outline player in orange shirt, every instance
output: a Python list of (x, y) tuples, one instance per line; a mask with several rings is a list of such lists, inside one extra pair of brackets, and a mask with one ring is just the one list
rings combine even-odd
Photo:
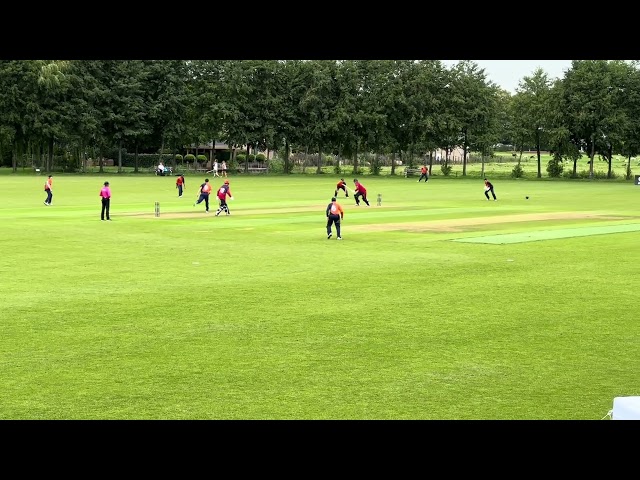
[(199, 191), (199, 196), (197, 202), (193, 206), (197, 205), (204, 201), (205, 203), (205, 212), (208, 213), (209, 211), (209, 197), (211, 190), (211, 186), (207, 177), (202, 185), (201, 185)]
[(49, 206), (51, 205), (52, 197), (52, 175), (48, 175), (48, 177), (44, 185), (44, 189), (47, 195), (47, 197), (45, 201), (44, 202), (45, 205)]
[(341, 221), (344, 216), (344, 211), (341, 205), (337, 201), (335, 195), (331, 200), (326, 209), (327, 225), (326, 224), (327, 232), (327, 239), (330, 239), (332, 236), (332, 225), (335, 225), (338, 240), (342, 240), (341, 233)]
[(428, 167), (425, 165), (424, 164), (421, 168), (421, 174), (419, 179), (418, 180), (418, 184), (423, 178), (425, 182), (425, 184), (428, 180)]

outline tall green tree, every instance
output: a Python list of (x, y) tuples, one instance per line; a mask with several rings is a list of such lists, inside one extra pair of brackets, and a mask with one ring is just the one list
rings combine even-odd
[(487, 80), (485, 71), (478, 66), (475, 62), (463, 60), (452, 67), (452, 74), (450, 78), (450, 97), (460, 128), (460, 139), (459, 144), (463, 149), (463, 170), (462, 175), (466, 176), (468, 150), (474, 142), (474, 137), (482, 136), (489, 124), (488, 118), (493, 112), (497, 90), (496, 86)]
[[(164, 152), (166, 144), (172, 147), (171, 163), (176, 167), (175, 156), (178, 147), (182, 147), (185, 136), (188, 111), (193, 104), (188, 93), (187, 72), (187, 65), (185, 61), (179, 60), (157, 60), (145, 62), (148, 74), (144, 87), (144, 92), (146, 108), (146, 117), (151, 133), (150, 138), (143, 140), (148, 144), (160, 143), (160, 154)], [(212, 86), (213, 98), (201, 96), (198, 102), (194, 102), (196, 106), (204, 106), (203, 121), (212, 134), (217, 133), (216, 129), (220, 124), (219, 119), (215, 116), (217, 103), (216, 88), (219, 84), (217, 77), (213, 77), (207, 84)], [(138, 170), (137, 160), (134, 169)], [(204, 113), (210, 113), (205, 118)], [(142, 131), (148, 132), (149, 128)]]
[(616, 111), (619, 93), (615, 75), (609, 62), (605, 60), (574, 60), (571, 67), (566, 73), (564, 79), (565, 104), (571, 114), (568, 120), (570, 124), (569, 128), (579, 136), (589, 156), (590, 161), (589, 176), (593, 178), (595, 156), (598, 145), (603, 145), (605, 139), (613, 128), (618, 115)]
[(65, 129), (65, 123), (63, 117), (65, 113), (64, 100), (68, 85), (65, 71), (68, 65), (68, 61), (39, 61), (40, 70), (37, 83), (38, 108), (33, 111), (34, 129), (34, 135), (46, 141), (48, 154), (45, 164), (45, 170), (50, 173), (53, 169), (54, 153), (54, 145), (69, 131)]
[(551, 104), (549, 98), (552, 83), (548, 76), (541, 68), (536, 68), (531, 76), (525, 76), (520, 82), (513, 99), (513, 124), (520, 137), (521, 142), (535, 145), (537, 156), (537, 177), (541, 179), (541, 146), (544, 140), (548, 127)]
[(11, 143), (13, 172), (17, 171), (18, 162), (27, 150), (30, 141), (34, 140), (37, 133), (34, 128), (33, 113), (39, 111), (39, 106), (37, 94), (37, 81), (40, 75), (41, 62), (33, 60), (12, 60), (8, 61), (0, 61), (0, 117), (0, 127), (6, 142)]

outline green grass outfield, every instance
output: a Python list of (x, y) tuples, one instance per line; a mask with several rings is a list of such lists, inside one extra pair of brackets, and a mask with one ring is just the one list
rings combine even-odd
[[(372, 207), (355, 207), (352, 199), (338, 198), (346, 208), (342, 241), (326, 239), (324, 210), (334, 191), (337, 175), (231, 177), (231, 216), (205, 215), (203, 205), (192, 206), (201, 177), (188, 176), (185, 196), (178, 199), (173, 177), (137, 176), (79, 176), (55, 174), (53, 206), (44, 206), (43, 176), (0, 175), (0, 293), (0, 419), (602, 419), (612, 407), (614, 396), (640, 395), (637, 366), (640, 355), (637, 282), (640, 233), (615, 226), (640, 224), (640, 189), (631, 182), (559, 182), (507, 179), (494, 181), (498, 202), (486, 201), (480, 179), (434, 177), (426, 185), (413, 179), (362, 176)], [(599, 234), (500, 244), (452, 241), (463, 238), (590, 228)], [(99, 191), (105, 179), (112, 184), (112, 222), (101, 222)], [(160, 217), (153, 217), (155, 201), (160, 203)], [(621, 232), (601, 234), (606, 225)]]

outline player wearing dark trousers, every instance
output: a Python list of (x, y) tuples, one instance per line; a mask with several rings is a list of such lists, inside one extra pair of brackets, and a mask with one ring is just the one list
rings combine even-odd
[(343, 219), (344, 213), (342, 206), (336, 201), (336, 197), (332, 197), (331, 202), (326, 208), (327, 226), (326, 224), (327, 232), (327, 239), (330, 239), (332, 236), (332, 226), (335, 225), (338, 240), (342, 240), (341, 233), (341, 220)]
[(345, 195), (346, 198), (350, 197), (349, 196), (345, 181), (342, 177), (339, 182), (338, 181), (334, 194), (335, 197), (339, 196), (338, 195), (338, 191), (340, 190), (344, 191)]
[(490, 192), (495, 202), (497, 200), (496, 196), (494, 192), (494, 188), (491, 182), (489, 182), (485, 177), (484, 181), (485, 187), (484, 194), (488, 201), (489, 199), (490, 201), (489, 192)]
[(421, 174), (418, 180), (418, 184), (423, 178), (425, 180), (425, 184), (428, 180), (428, 169), (426, 166), (422, 166), (421, 169)]
[(219, 216), (221, 212), (225, 211), (227, 216), (231, 214), (226, 201), (227, 195), (230, 199), (234, 199), (230, 191), (229, 181), (227, 178), (217, 192), (217, 196), (219, 201), (219, 207), (216, 212), (215, 216)]
[(208, 214), (209, 210), (209, 197), (211, 190), (211, 186), (207, 177), (204, 183), (200, 185), (199, 193), (199, 197), (194, 206), (198, 205), (204, 201), (205, 203), (205, 210)]
[(47, 196), (45, 201), (44, 202), (45, 205), (49, 206), (51, 205), (52, 197), (52, 175), (49, 175), (47, 181), (45, 182), (44, 189), (45, 191)]
[(104, 183), (99, 195), (101, 198), (101, 221), (111, 221), (109, 212), (110, 208), (110, 204), (111, 192), (108, 181), (104, 182)]
[(356, 207), (360, 205), (360, 197), (364, 201), (367, 206), (371, 206), (370, 205), (367, 198), (367, 191), (365, 187), (356, 179), (354, 179), (355, 188), (355, 192), (354, 197), (356, 203)]
[(183, 192), (183, 190), (185, 186), (185, 180), (183, 175), (179, 175), (176, 180), (176, 187), (178, 190), (178, 196), (182, 198)]

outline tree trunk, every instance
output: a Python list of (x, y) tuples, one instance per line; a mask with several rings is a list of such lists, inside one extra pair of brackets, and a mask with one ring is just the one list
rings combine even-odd
[(48, 140), (48, 153), (47, 168), (47, 172), (51, 173), (53, 168), (53, 164), (54, 144), (54, 139), (53, 135), (51, 135)]
[(395, 175), (396, 159), (396, 154), (395, 149), (392, 153), (391, 171), (391, 175)]
[(290, 174), (292, 170), (290, 162), (290, 146), (288, 140), (289, 139), (285, 139), (285, 149), (284, 156), (285, 158), (283, 159), (284, 163), (284, 173), (289, 174)]
[(123, 147), (122, 146), (123, 142), (121, 139), (119, 143), (118, 154), (118, 173), (121, 173), (122, 169), (122, 151)]
[(356, 175), (358, 174), (358, 147), (356, 142), (356, 144), (354, 153), (353, 174)]
[(316, 173), (319, 174), (321, 173), (322, 161), (322, 145), (320, 142), (319, 147), (317, 167)]
[(434, 155), (432, 154), (434, 153), (431, 149), (429, 152), (429, 176), (433, 175), (432, 174), (433, 163), (433, 159)]
[(309, 147), (307, 144), (305, 147), (305, 152), (304, 159), (303, 159), (301, 167), (302, 173), (305, 173), (306, 169), (306, 165), (309, 153)]
[(82, 172), (86, 174), (86, 166), (87, 162), (86, 149), (83, 141), (80, 145), (81, 150), (80, 151), (82, 166)]
[(593, 178), (594, 157), (595, 155), (595, 131), (591, 136), (591, 143), (590, 164), (590, 173), (589, 178)]
[(540, 129), (536, 129), (536, 139), (537, 161), (537, 177), (541, 179), (541, 160), (540, 139)]
[(17, 145), (14, 145), (12, 156), (12, 169), (13, 173), (16, 173), (17, 171), (17, 167), (18, 149)]
[(463, 157), (462, 161), (463, 165), (463, 170), (462, 175), (466, 177), (467, 157), (467, 151), (468, 147), (467, 138), (467, 134), (466, 129), (463, 134), (464, 141), (463, 142)]
[(612, 153), (613, 148), (612, 145), (609, 145), (608, 150), (608, 169), (607, 178), (610, 179), (612, 174), (612, 159), (613, 151)]
[(135, 143), (134, 158), (134, 172), (138, 174), (139, 164), (138, 145), (138, 144), (137, 140)]
[(251, 145), (247, 144), (246, 153), (245, 163), (245, 167), (244, 169), (245, 173), (248, 173), (249, 160), (250, 150), (250, 146)]

